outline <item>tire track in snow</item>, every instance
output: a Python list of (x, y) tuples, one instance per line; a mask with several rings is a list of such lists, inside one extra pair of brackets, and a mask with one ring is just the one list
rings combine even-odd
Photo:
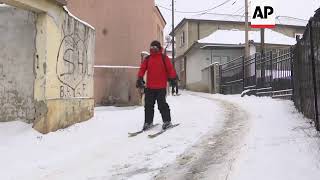
[(218, 102), (222, 106), (225, 111), (225, 123), (223, 129), (217, 133), (209, 133), (196, 145), (191, 148), (182, 155), (178, 157), (176, 163), (163, 168), (155, 178), (157, 180), (185, 180), (202, 179), (227, 180), (229, 174), (232, 170), (232, 166), (237, 157), (240, 152), (241, 148), (245, 146), (244, 139), (249, 126), (248, 115), (246, 111), (235, 105), (227, 101), (219, 99), (206, 97), (192, 93), (189, 94)]

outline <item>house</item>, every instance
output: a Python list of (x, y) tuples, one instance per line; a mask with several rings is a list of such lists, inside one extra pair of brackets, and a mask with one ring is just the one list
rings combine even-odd
[(164, 41), (163, 32), (166, 22), (159, 9), (155, 5), (154, 0), (127, 1), (123, 0), (102, 0), (98, 1), (78, 0), (68, 0), (68, 8), (76, 15), (93, 25), (96, 29), (96, 43), (94, 85), (95, 102), (97, 106), (102, 105), (135, 105), (140, 103), (140, 97), (135, 86), (136, 78), (141, 59), (141, 52), (145, 51), (149, 51), (149, 47), (152, 40)]
[(0, 106), (0, 122), (15, 121), (19, 120), (33, 125), (33, 128), (42, 133), (48, 133), (90, 119), (94, 113), (93, 84), (93, 71), (95, 35), (95, 31), (92, 26), (72, 15), (65, 7), (67, 1), (61, 0), (48, 0), (44, 1), (34, 0), (1, 0), (4, 4), (0, 4)]
[[(233, 29), (231, 30), (218, 30), (213, 33), (209, 36), (199, 40), (192, 45), (184, 55), (185, 57), (185, 65), (186, 79), (185, 84), (187, 89), (195, 91), (199, 91), (208, 92), (209, 90), (207, 81), (203, 81), (203, 71), (209, 66), (215, 63), (224, 64), (232, 60), (244, 55), (245, 41), (245, 32), (237, 29)], [(266, 51), (282, 49), (288, 48), (296, 43), (296, 39), (274, 31), (269, 29), (265, 29), (265, 47)], [(260, 31), (249, 31), (250, 50), (250, 54), (252, 55), (260, 51), (261, 46), (260, 37)]]
[[(213, 33), (219, 30), (228, 30), (236, 29), (243, 32), (245, 28), (244, 16), (206, 13), (204, 14), (183, 19), (174, 29), (176, 41), (176, 50), (175, 67), (180, 77), (182, 87), (187, 88), (187, 78), (196, 78), (191, 76), (187, 77), (187, 69), (193, 68), (193, 64), (187, 64), (188, 59), (196, 54), (189, 52), (197, 48), (201, 52), (205, 53), (201, 55), (207, 62), (207, 64), (218, 61), (221, 62), (227, 61), (244, 54), (243, 47), (234, 44), (227, 46), (228, 50), (224, 48), (219, 54), (218, 50), (215, 51), (216, 55), (210, 53), (209, 47), (205, 48), (199, 48), (204, 46), (199, 42)], [(307, 21), (300, 19), (289, 17), (277, 17), (276, 26), (273, 31), (289, 37), (294, 38), (297, 36), (301, 36), (304, 31)], [(250, 31), (259, 31), (259, 29), (250, 29)], [(256, 43), (256, 51), (259, 51), (259, 47)], [(233, 39), (227, 36), (222, 39)], [(220, 43), (211, 42), (207, 44), (218, 44)], [(227, 57), (224, 53), (230, 54)], [(268, 39), (267, 34), (264, 38)], [(221, 31), (217, 33), (222, 33)], [(193, 71), (198, 71), (198, 69)]]

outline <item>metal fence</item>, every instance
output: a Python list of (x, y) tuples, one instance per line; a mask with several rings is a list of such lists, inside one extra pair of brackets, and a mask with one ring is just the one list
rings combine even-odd
[(303, 113), (305, 116), (314, 120), (316, 128), (318, 131), (320, 130), (319, 123), (320, 82), (320, 23), (320, 12), (310, 20), (304, 33), (303, 38), (299, 40), (294, 48), (294, 55), (293, 53), (294, 61), (293, 65), (294, 93), (294, 97), (293, 97), (295, 105), (299, 111)]
[(253, 55), (246, 59), (242, 57), (237, 58), (227, 63), (220, 65), (220, 69), (221, 83), (220, 85), (222, 94), (239, 94), (245, 90), (251, 90), (255, 91), (255, 94), (259, 96), (287, 97), (292, 97), (292, 49), (284, 49), (282, 50), (271, 51), (261, 55), (261, 53), (257, 53)]
[(223, 94), (238, 94), (242, 92), (244, 85), (244, 60), (243, 56), (238, 58), (234, 59), (224, 64), (220, 65), (219, 69), (220, 75), (220, 92)]
[(310, 19), (305, 31), (302, 39), (297, 39), (297, 44), (293, 47), (289, 49), (271, 51), (262, 55), (258, 53), (251, 56), (245, 60), (243, 57), (235, 59), (225, 64), (220, 65), (221, 88), (220, 91), (223, 94), (239, 94), (245, 90), (252, 90), (256, 95), (289, 98), (293, 99), (296, 107), (301, 112), (307, 117), (313, 119), (317, 130), (320, 131), (319, 115), (320, 109), (320, 35), (320, 8), (314, 17)]

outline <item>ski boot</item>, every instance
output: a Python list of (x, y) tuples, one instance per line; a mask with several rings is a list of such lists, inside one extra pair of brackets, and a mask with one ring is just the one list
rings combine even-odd
[(143, 127), (143, 131), (145, 131), (149, 129), (153, 126), (153, 123), (144, 123)]
[(172, 126), (172, 125), (171, 121), (167, 122), (164, 122), (162, 126), (162, 129), (165, 130), (171, 126)]

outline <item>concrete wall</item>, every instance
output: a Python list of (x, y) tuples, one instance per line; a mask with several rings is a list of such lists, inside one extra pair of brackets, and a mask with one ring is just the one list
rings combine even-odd
[(220, 69), (219, 64), (214, 64), (214, 65), (210, 67), (210, 74), (211, 72), (210, 77), (211, 77), (210, 81), (210, 85), (211, 85), (209, 89), (210, 93), (220, 93)]
[(203, 92), (213, 93), (211, 94), (219, 93), (220, 91), (220, 79), (219, 68), (220, 64), (219, 63), (215, 63), (211, 65), (202, 70), (202, 84), (203, 82), (204, 86), (205, 84), (207, 89), (203, 89), (206, 90)]
[(39, 35), (39, 45), (43, 34), (40, 33), (43, 32), (53, 38), (47, 44), (47, 51), (44, 57), (39, 56), (39, 60), (37, 60), (40, 65), (36, 70), (37, 72), (36, 87), (39, 100), (43, 99), (43, 94), (47, 109), (44, 109), (44, 113), (39, 110), (39, 116), (34, 125), (35, 128), (45, 132), (53, 131), (73, 124), (79, 122), (87, 120), (93, 116), (94, 99), (93, 82), (93, 75), (95, 36), (95, 31), (69, 15), (61, 9), (62, 14), (55, 17), (56, 21), (46, 16), (45, 26), (39, 23), (40, 34)]
[[(104, 0), (99, 1), (77, 0), (68, 0), (68, 7), (74, 14), (93, 25), (96, 29), (96, 35), (97, 37), (95, 55), (96, 55), (96, 65), (127, 66), (140, 66), (140, 53), (143, 51), (149, 51), (149, 46), (152, 40), (159, 38), (157, 27), (159, 26), (162, 31), (165, 23), (159, 20), (160, 16), (156, 14), (155, 5), (153, 0), (138, 0), (134, 1), (120, 0)], [(96, 67), (97, 74), (95, 76), (95, 99), (97, 105), (102, 105), (117, 104), (121, 105), (125, 102), (128, 104), (140, 104), (140, 97), (135, 94), (136, 90), (135, 83), (137, 76), (137, 70), (123, 70), (122, 73), (117, 73), (115, 77), (112, 72), (118, 70), (110, 69), (102, 70)], [(123, 88), (118, 83), (131, 85), (129, 87)], [(105, 100), (111, 96), (115, 98), (109, 102)], [(112, 101), (118, 98), (117, 102)], [(131, 93), (127, 96), (122, 95)], [(119, 80), (114, 81), (115, 78)]]
[[(135, 69), (112, 68), (95, 68), (95, 80), (103, 83), (106, 86), (100, 86), (95, 89), (95, 92), (99, 92), (97, 93), (103, 96), (97, 98), (102, 100), (96, 103), (97, 106), (108, 105), (125, 106), (132, 105), (136, 105), (135, 101), (139, 101), (140, 97), (137, 88), (129, 88), (131, 87), (135, 87), (135, 81), (129, 80), (136, 77), (137, 70)], [(114, 78), (107, 78), (112, 77)]]
[[(36, 27), (36, 37), (34, 40), (36, 49), (33, 60), (33, 67), (30, 71), (35, 75), (33, 92), (35, 108), (35, 119), (33, 125), (35, 129), (43, 133), (47, 133), (62, 128), (68, 127), (69, 125), (90, 119), (93, 115), (94, 102), (93, 95), (93, 70), (95, 42), (95, 30), (88, 25), (74, 18), (54, 0), (1, 0), (8, 4), (20, 8), (32, 11), (37, 14)], [(30, 35), (24, 33), (24, 38)]]
[(30, 123), (34, 121), (35, 117), (33, 86), (35, 78), (34, 69), (34, 57), (36, 49), (35, 45), (36, 31), (36, 14), (31, 12), (7, 6), (0, 6), (0, 85), (0, 122), (6, 121), (21, 120)]
[(201, 78), (201, 83), (203, 88), (202, 89), (203, 92), (209, 93), (210, 89), (210, 83), (209, 85), (210, 79), (210, 73), (209, 69), (210, 70), (209, 68), (204, 68), (206, 69), (202, 69), (201, 72), (202, 77)]

